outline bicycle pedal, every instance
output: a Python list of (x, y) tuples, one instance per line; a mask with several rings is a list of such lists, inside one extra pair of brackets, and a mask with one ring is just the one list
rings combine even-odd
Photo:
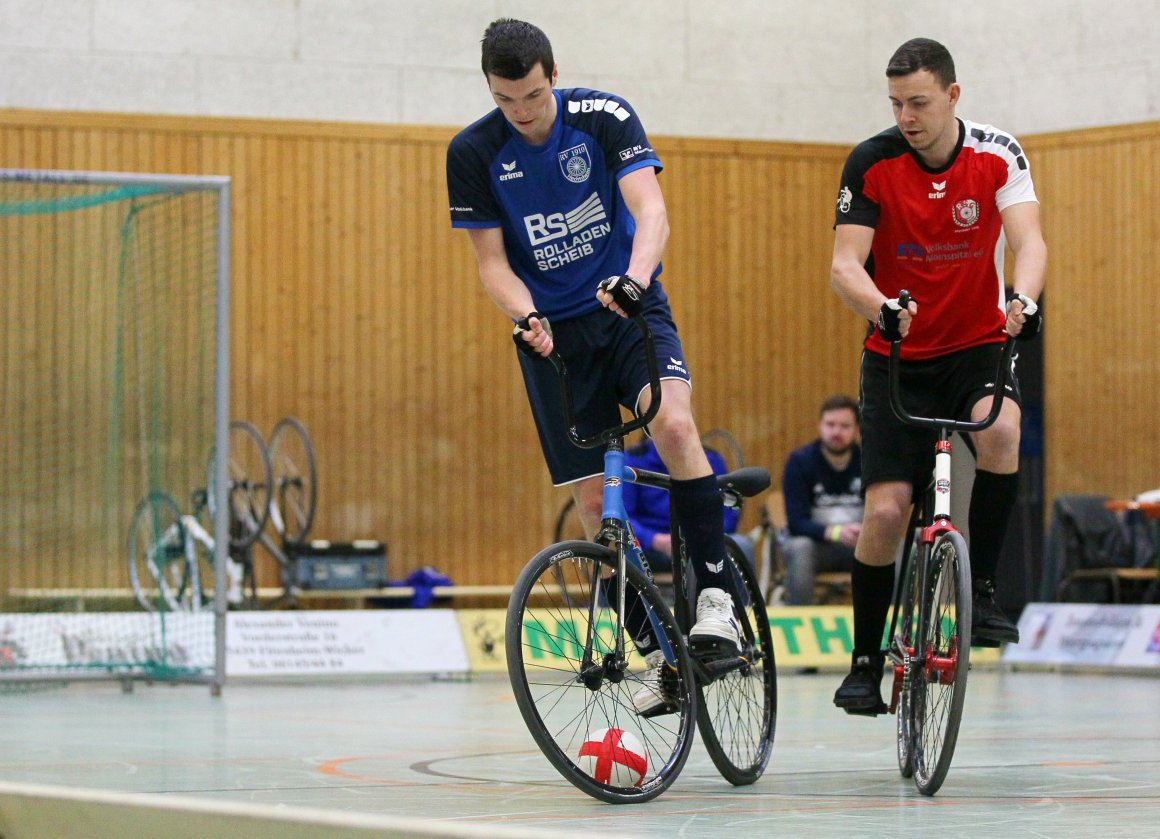
[(749, 670), (750, 660), (741, 655), (733, 654), (717, 658), (710, 661), (701, 661), (702, 666), (713, 680), (719, 679), (733, 672), (742, 671), (747, 674), (752, 671)]
[(978, 648), (999, 648), (1002, 642), (988, 638), (981, 638), (976, 636), (971, 639), (971, 647)]
[(884, 703), (874, 708), (853, 708), (847, 707), (843, 709), (847, 714), (857, 716), (876, 717), (882, 714), (889, 712), (889, 709)]
[(674, 702), (670, 702), (656, 707), (643, 712), (638, 712), (639, 718), (648, 719), (672, 714), (678, 712), (678, 705)]
[(725, 639), (708, 637), (690, 639), (688, 646), (690, 653), (702, 663), (707, 664), (724, 659), (740, 657), (741, 652), (735, 643)]

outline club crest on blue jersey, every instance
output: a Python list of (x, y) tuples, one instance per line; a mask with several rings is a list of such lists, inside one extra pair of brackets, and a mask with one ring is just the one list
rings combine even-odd
[(582, 183), (588, 179), (591, 173), (591, 158), (586, 143), (581, 144), (558, 153), (558, 159), (562, 173), (570, 181), (574, 183)]

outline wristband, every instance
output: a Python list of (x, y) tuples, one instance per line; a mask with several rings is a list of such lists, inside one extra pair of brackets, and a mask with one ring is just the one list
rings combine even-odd
[(880, 335), (888, 342), (895, 342), (903, 340), (900, 331), (900, 317), (903, 310), (907, 308), (898, 298), (886, 300), (881, 306), (876, 323), (876, 327)]
[(1016, 339), (1023, 341), (1033, 339), (1039, 334), (1042, 328), (1042, 314), (1037, 303), (1023, 294), (1015, 293), (1012, 299), (1018, 299), (1023, 307), (1024, 323), (1022, 329)]
[(516, 347), (520, 352), (535, 360), (541, 357), (527, 342), (522, 339), (521, 332), (529, 330), (529, 320), (533, 317), (538, 318), (544, 331), (551, 337), (553, 333), (547, 318), (537, 311), (534, 310), (515, 322), (512, 333), (512, 337)]
[(842, 525), (834, 525), (827, 529), (827, 535), (830, 541), (837, 542), (841, 539)]
[(614, 301), (628, 317), (634, 317), (640, 314), (646, 289), (639, 281), (628, 275), (615, 275), (601, 282), (598, 287), (613, 297)]

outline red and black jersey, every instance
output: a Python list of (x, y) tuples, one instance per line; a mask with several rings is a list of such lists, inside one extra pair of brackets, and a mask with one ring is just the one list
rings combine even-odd
[[(905, 359), (925, 359), (1004, 339), (1005, 301), (1002, 261), (1005, 247), (1000, 212), (1010, 205), (1037, 200), (1026, 156), (1013, 137), (988, 126), (961, 120), (959, 141), (948, 165), (934, 171), (924, 165), (896, 126), (861, 143), (849, 154), (843, 171), (836, 212), (836, 225), (855, 224), (875, 229), (867, 270), (880, 290), (891, 299), (905, 288), (919, 304), (919, 312), (901, 349)], [(865, 342), (866, 349), (887, 356), (890, 345), (872, 328)]]

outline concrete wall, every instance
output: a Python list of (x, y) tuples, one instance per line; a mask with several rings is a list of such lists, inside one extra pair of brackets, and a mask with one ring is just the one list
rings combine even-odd
[(544, 28), (554, 43), (562, 86), (593, 86), (628, 96), (653, 134), (850, 143), (891, 124), (882, 68), (897, 44), (920, 34), (944, 41), (954, 54), (965, 93), (959, 113), (1022, 134), (1160, 119), (1160, 2), (1153, 0), (979, 0), (966, 4), (867, 0), (590, 0), (582, 4), (503, 0), (0, 0), (0, 107), (438, 125), (464, 125), (492, 107), (479, 68), (479, 39), (489, 20), (502, 15), (527, 18)]

